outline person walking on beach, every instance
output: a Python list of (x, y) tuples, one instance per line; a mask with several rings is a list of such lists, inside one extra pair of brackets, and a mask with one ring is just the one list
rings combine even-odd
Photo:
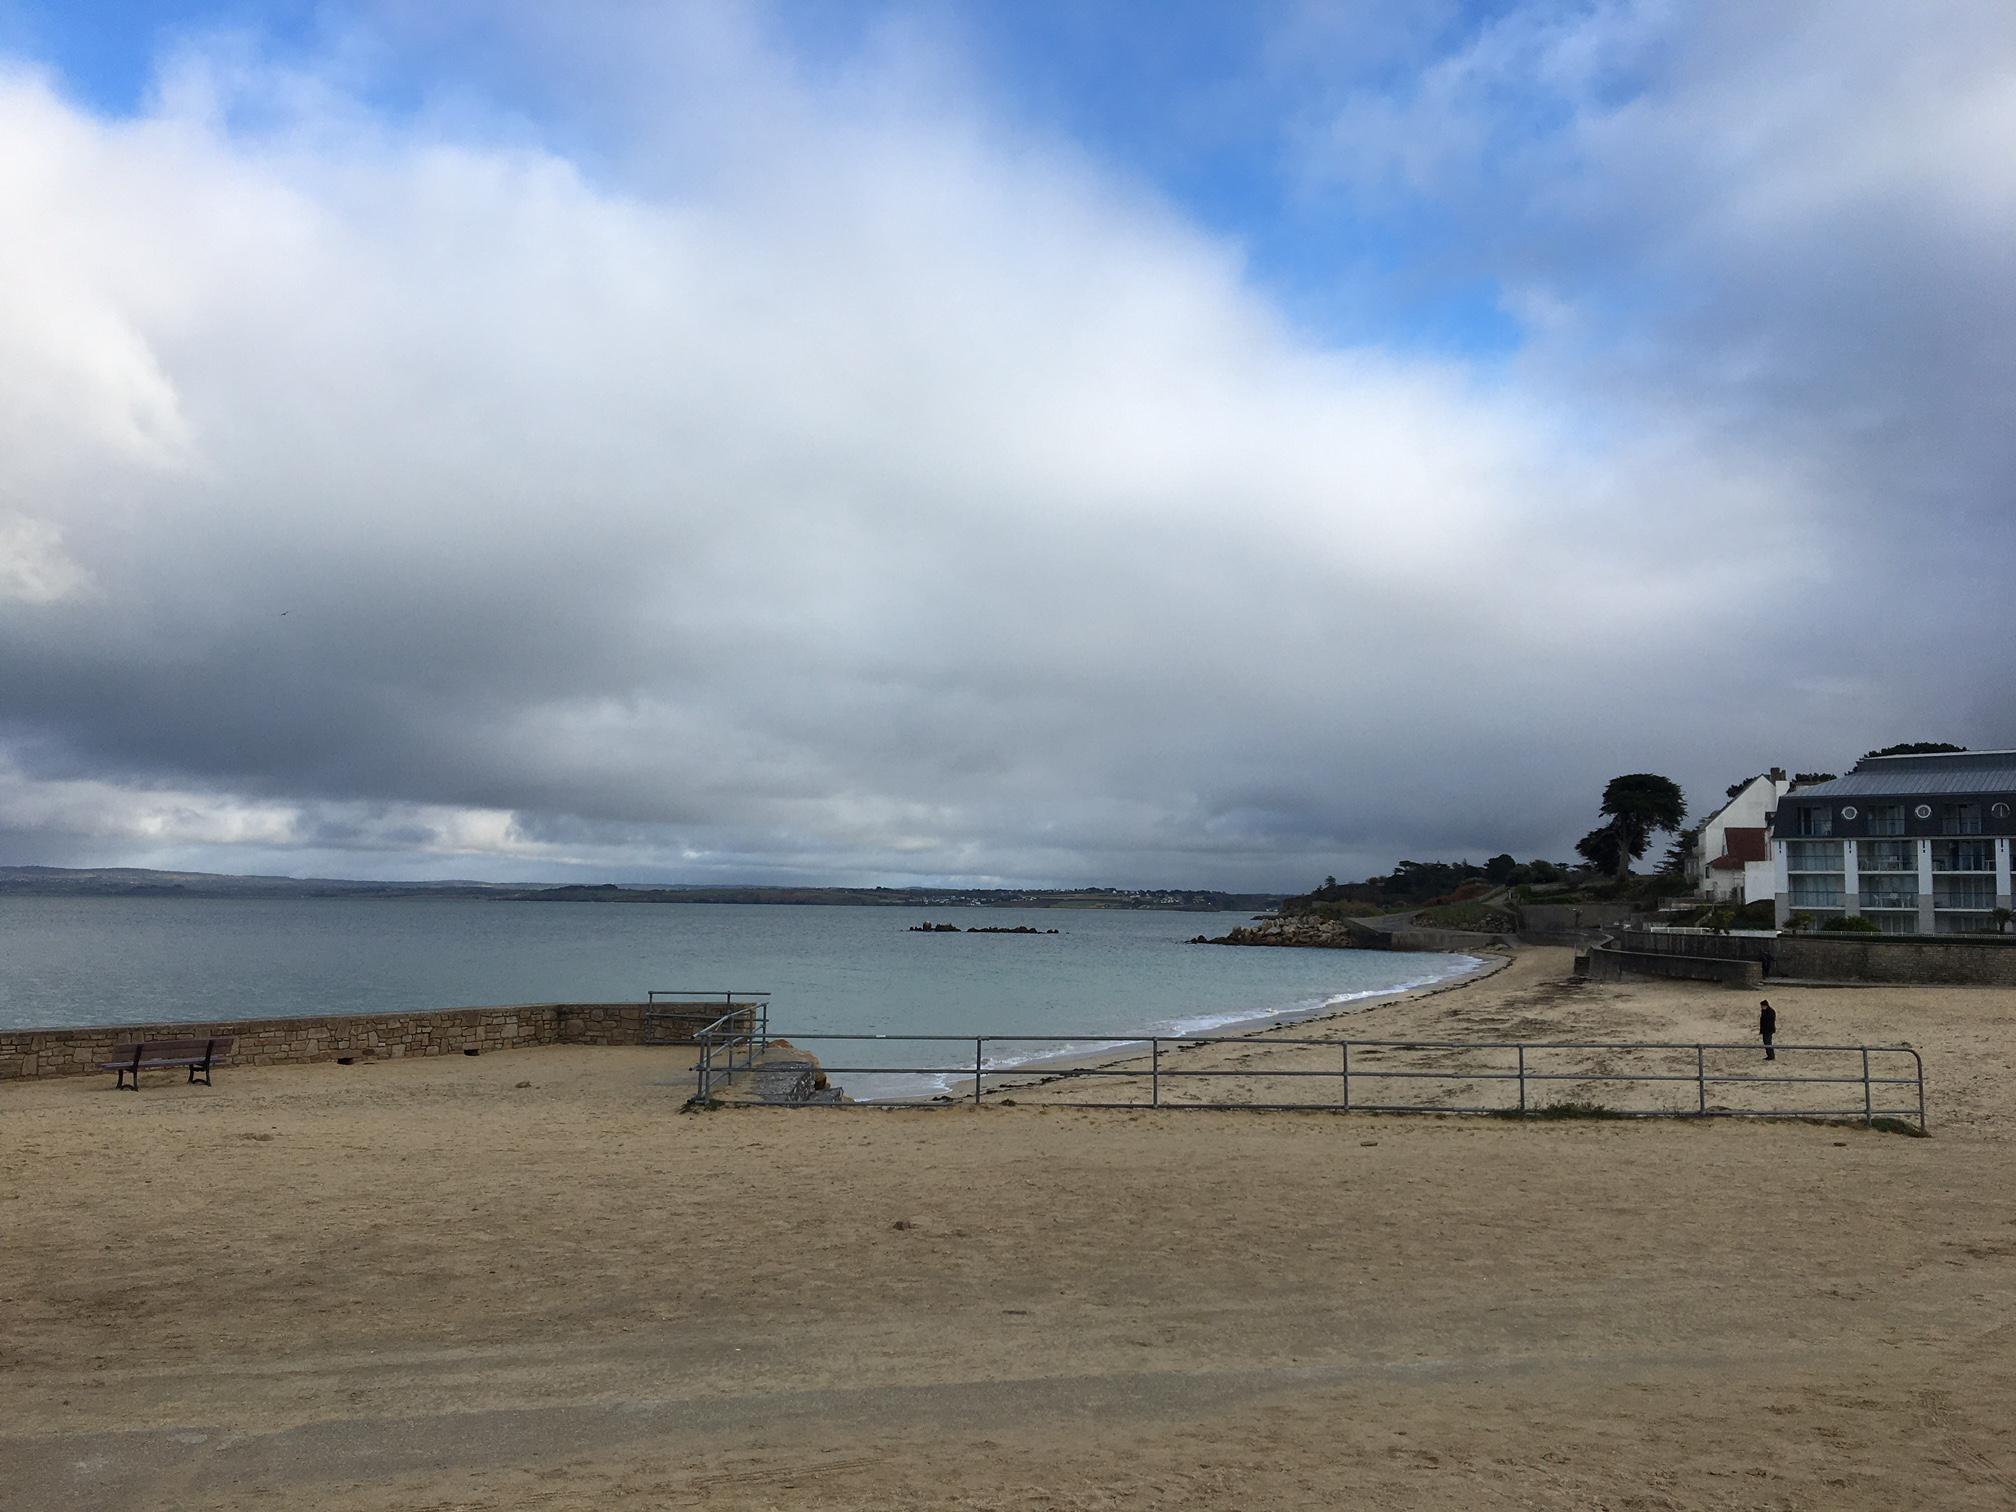
[(1775, 1060), (1775, 1051), (1773, 1045), (1777, 1021), (1777, 1015), (1768, 1000), (1760, 1000), (1759, 1031), (1764, 1047), (1766, 1061)]

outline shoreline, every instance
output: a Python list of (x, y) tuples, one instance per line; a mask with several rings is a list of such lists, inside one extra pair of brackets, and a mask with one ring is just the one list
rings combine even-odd
[[(1237, 1020), (1207, 1034), (1144, 1034), (1114, 1043), (1112, 1049), (1071, 1056), (1048, 1057), (1020, 1066), (988, 1071), (980, 1102), (1004, 1093), (1068, 1082), (1070, 1071), (1098, 1069), (1127, 1074), (1145, 1075), (1150, 1054), (1144, 1050), (1152, 1039), (1183, 1049), (1201, 1048), (1223, 1040), (1263, 1044), (1290, 1037), (1284, 1031), (1338, 1023), (1343, 1020), (1456, 991), (1487, 980), (1512, 964), (1512, 950), (1484, 949), (1471, 956), (1477, 967), (1438, 981), (1374, 993), (1298, 1017)], [(854, 1106), (894, 1108), (973, 1104), (975, 1079), (969, 1074), (936, 1092), (849, 1100)], [(1267, 1026), (1243, 1033), (1237, 1028), (1241, 1022)], [(845, 1095), (845, 1083), (836, 1083)]]

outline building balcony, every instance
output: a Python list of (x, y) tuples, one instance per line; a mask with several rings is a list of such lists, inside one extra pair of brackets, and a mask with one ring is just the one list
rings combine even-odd
[(1993, 873), (1995, 869), (1994, 848), (1989, 844), (1977, 842), (1941, 842), (1933, 847), (1931, 853), (1932, 870), (1936, 873)]
[(1913, 891), (1893, 891), (1873, 892), (1865, 890), (1860, 894), (1860, 906), (1863, 911), (1906, 910), (1916, 911), (1918, 904), (1918, 895)]
[(1995, 894), (1990, 891), (1934, 895), (1934, 908), (1938, 911), (1987, 911), (1995, 908)]

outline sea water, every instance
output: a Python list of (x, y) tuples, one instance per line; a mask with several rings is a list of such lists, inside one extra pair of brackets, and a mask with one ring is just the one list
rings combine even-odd
[[(1479, 965), (1472, 956), (1190, 945), (1191, 936), (1222, 934), (1247, 916), (1167, 911), (955, 908), (930, 917), (962, 926), (962, 933), (913, 933), (922, 914), (874, 907), (402, 899), (0, 898), (0, 1029), (396, 1011), (547, 1001), (636, 1001), (653, 989), (770, 992), (772, 1034), (989, 1035), (1038, 1037), (985, 1047), (989, 1068), (1084, 1053), (1151, 1035), (1203, 1034), (1319, 1013), (1464, 975)], [(848, 1082), (850, 1094), (877, 1095), (952, 1085), (949, 1067), (972, 1064), (973, 1047), (898, 1039), (807, 1045), (831, 1065), (948, 1067), (939, 1077)], [(964, 927), (1025, 925), (1056, 935), (966, 934)]]

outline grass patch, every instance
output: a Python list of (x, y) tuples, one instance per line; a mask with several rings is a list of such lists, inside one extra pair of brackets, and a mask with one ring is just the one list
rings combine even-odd
[(1507, 1109), (1497, 1111), (1490, 1116), (1512, 1119), (1562, 1120), (1618, 1120), (1632, 1117), (1632, 1115), (1596, 1102), (1570, 1100), (1524, 1109)]

